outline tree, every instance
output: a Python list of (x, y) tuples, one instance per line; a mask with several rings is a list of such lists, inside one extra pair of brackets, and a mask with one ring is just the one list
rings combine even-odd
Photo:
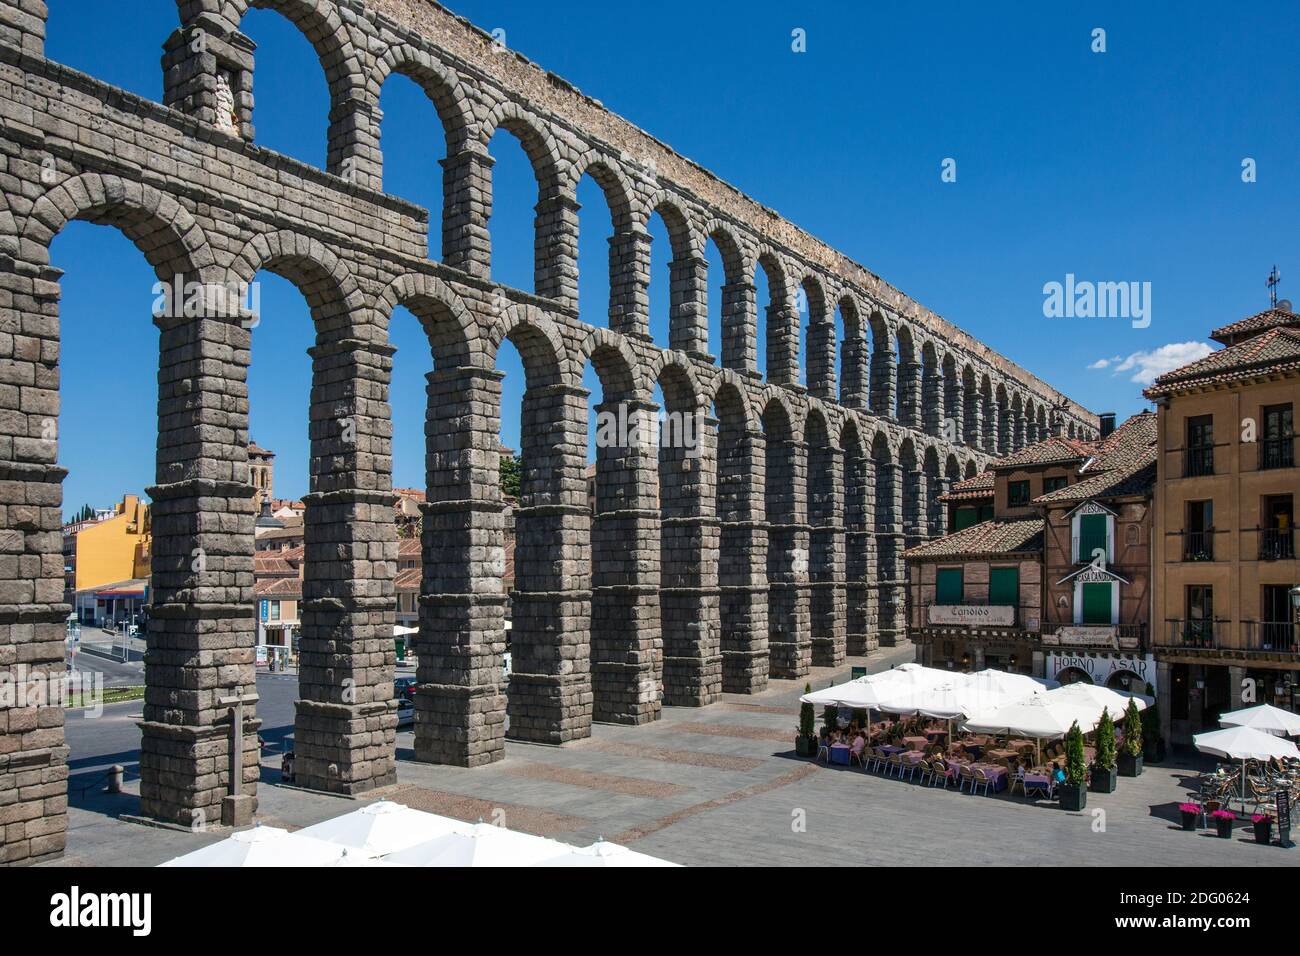
[(500, 455), (500, 484), (502, 495), (518, 499), (521, 489), (521, 458), (517, 455), (504, 455)]
[[(813, 737), (815, 734), (815, 715), (814, 706), (810, 703), (801, 703), (798, 732), (802, 737)], [(805, 694), (811, 693), (811, 684), (805, 684)]]
[(1135, 758), (1141, 756), (1143, 752), (1143, 746), (1142, 723), (1135, 699), (1130, 699), (1124, 720), (1124, 745), (1126, 753), (1130, 756)]
[(1072, 786), (1083, 786), (1086, 782), (1087, 771), (1085, 758), (1083, 734), (1076, 720), (1072, 725), (1065, 738), (1066, 748), (1066, 763), (1065, 772), (1068, 783)]
[(1109, 770), (1115, 768), (1117, 752), (1114, 722), (1110, 716), (1108, 710), (1104, 708), (1095, 733), (1096, 752), (1095, 765), (1102, 769)]

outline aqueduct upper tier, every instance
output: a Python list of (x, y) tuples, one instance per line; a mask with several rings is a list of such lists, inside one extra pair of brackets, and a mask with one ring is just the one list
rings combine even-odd
[[(150, 102), (44, 58), (46, 8), (43, 0), (0, 0), (0, 667), (18, 693), (0, 711), (0, 862), (56, 856), (65, 844), (68, 775), (61, 709), (36, 692), (65, 669), (61, 469), (58, 462), (60, 276), (49, 245), (70, 220), (108, 224), (129, 237), (163, 280), (201, 287), (197, 306), (154, 317), (160, 332), (151, 596), (140, 768), (142, 813), (186, 825), (249, 806), (258, 778), (255, 702), (236, 734), (229, 699), (254, 689), (253, 498), (247, 456), (251, 319), (219, 293), (268, 269), (298, 285), (312, 312), (311, 468), (295, 743), (301, 784), (354, 794), (394, 780), (393, 625), (397, 545), (392, 515), (389, 317), (401, 305), (421, 319), (431, 348), (415, 756), (469, 767), (501, 758), (505, 733), (554, 744), (586, 736), (593, 721), (651, 722), (664, 704), (708, 705), (723, 691), (750, 692), (901, 636), (902, 549), (944, 531), (943, 489), (998, 455), (1055, 432), (1095, 437), (1097, 417), (857, 265), (437, 4), (410, 0), (178, 0), (177, 30), (163, 42), (164, 103)], [(248, 6), (278, 10), (314, 44), (330, 88), (328, 168), (322, 171), (255, 145), (255, 45), (239, 31)], [(441, 262), (428, 259), (429, 211), (383, 193), (379, 94), (391, 73), (409, 75), (428, 93), (445, 130)], [(508, 289), (491, 279), (492, 137), (499, 129), (521, 140), (537, 177), (534, 289)], [(495, 353), (509, 338), (525, 364), (511, 677), (502, 679), (504, 516), (498, 471), (501, 381)], [(586, 492), (588, 363), (600, 377), (604, 403), (646, 417), (665, 407), (702, 422), (697, 449), (631, 443), (599, 448), (595, 512)], [(577, 183), (590, 174), (610, 206), (609, 310), (598, 322), (577, 313)], [(649, 337), (649, 219), (661, 216), (672, 242), (669, 349)], [(709, 355), (706, 243), (722, 251), (721, 356)], [(769, 301), (756, 302), (755, 270), (768, 276)], [(232, 786), (235, 740), (244, 757), (242, 780)]]

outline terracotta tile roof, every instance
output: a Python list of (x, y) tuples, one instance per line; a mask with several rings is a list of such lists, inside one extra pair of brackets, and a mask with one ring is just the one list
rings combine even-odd
[(993, 472), (987, 470), (970, 478), (953, 484), (947, 493), (939, 496), (939, 501), (957, 501), (989, 498), (993, 498), (995, 487), (995, 477)]
[(423, 489), (407, 488), (394, 488), (393, 490), (395, 495), (400, 498), (406, 498), (423, 502), (426, 498), (426, 493)]
[(989, 468), (996, 471), (1085, 460), (1094, 454), (1095, 448), (1093, 443), (1061, 436), (1050, 437), (990, 462)]
[(1143, 394), (1150, 399), (1204, 386), (1229, 384), (1263, 375), (1300, 373), (1300, 328), (1276, 327), (1254, 337), (1214, 352), (1202, 359), (1160, 376)]
[(292, 577), (268, 578), (255, 581), (255, 596), (259, 599), (265, 598), (296, 599), (300, 600), (302, 596), (302, 582), (297, 576)]
[(281, 552), (272, 551), (255, 552), (254, 559), (254, 572), (256, 577), (272, 577), (297, 576), (298, 572), (297, 567), (284, 558)]
[(1152, 493), (1154, 488), (1157, 433), (1157, 421), (1155, 413), (1147, 411), (1131, 417), (1104, 439), (1092, 444), (1093, 453), (1079, 472), (1083, 480), (1034, 499), (1036, 504), (1053, 504), (1116, 496)]
[(905, 559), (981, 556), (1041, 552), (1043, 547), (1044, 521), (1040, 518), (1014, 520), (995, 520), (987, 521), (907, 550), (902, 554)]
[(1300, 314), (1287, 310), (1271, 308), (1254, 315), (1214, 330), (1209, 337), (1223, 344), (1229, 346), (1256, 336), (1272, 328), (1283, 326), (1300, 327)]
[(422, 570), (419, 566), (397, 572), (395, 579), (395, 590), (400, 593), (418, 593), (421, 585)]
[(401, 538), (399, 542), (398, 554), (399, 558), (419, 558), (422, 554), (422, 548), (420, 538)]

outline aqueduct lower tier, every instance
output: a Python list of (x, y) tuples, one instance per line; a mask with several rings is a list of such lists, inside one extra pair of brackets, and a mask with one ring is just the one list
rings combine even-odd
[[(901, 636), (902, 549), (945, 530), (938, 494), (995, 455), (1055, 432), (1095, 435), (1097, 418), (879, 280), (445, 10), (417, 0), (256, 0), (298, 23), (320, 52), (332, 94), (327, 172), (253, 146), (253, 45), (238, 30), (249, 0), (179, 0), (179, 30), (165, 43), (165, 106), (144, 100), (44, 59), (45, 7), (41, 0), (0, 0), (0, 628), (0, 672), (10, 693), (0, 713), (0, 862), (35, 861), (64, 848), (68, 781), (62, 711), (33, 692), (65, 669), (61, 469), (58, 464), (60, 274), (50, 263), (49, 244), (74, 219), (106, 224), (128, 235), (163, 280), (206, 287), (190, 309), (155, 318), (160, 330), (157, 462), (153, 499), (153, 567), (140, 768), (142, 813), (181, 824), (220, 818), (240, 740), (243, 796), (255, 797), (258, 774), (255, 703), (236, 735), (228, 697), (254, 689), (253, 500), (247, 457), (251, 319), (215, 292), (271, 270), (298, 285), (315, 319), (300, 690), (295, 728), (298, 780), (309, 787), (354, 794), (394, 780), (393, 623), (397, 545), (392, 517), (389, 316), (401, 304), (424, 323), (431, 351), (416, 730), (416, 759), (474, 766), (501, 758), (507, 721), (516, 738), (558, 744), (588, 735), (591, 721), (652, 722), (663, 704), (708, 705), (723, 691), (747, 693)], [(428, 212), (381, 192), (377, 101), (385, 76), (407, 73), (428, 90), (447, 131), (442, 263), (427, 259)], [(538, 175), (535, 291), (504, 289), (490, 280), (491, 135), (500, 126), (522, 139)], [(495, 352), (509, 338), (526, 366), (510, 681), (503, 683), (503, 519), (497, 460), (501, 390)], [(585, 487), (588, 361), (600, 375), (605, 405), (652, 415), (657, 384), (670, 411), (696, 414), (704, 424), (700, 450), (633, 445), (600, 448), (594, 516)], [(576, 182), (588, 172), (603, 186), (613, 212), (608, 327), (581, 322), (576, 312)], [(671, 350), (657, 348), (647, 333), (648, 217), (660, 214), (672, 237)], [(724, 250), (721, 363), (708, 353), (705, 242)], [(769, 275), (767, 381), (758, 375), (756, 265)], [(799, 383), (800, 290), (807, 299), (807, 388)]]

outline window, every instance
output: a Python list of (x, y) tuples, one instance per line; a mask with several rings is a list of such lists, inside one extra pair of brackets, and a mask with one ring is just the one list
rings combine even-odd
[(280, 601), (276, 600), (270, 601), (270, 620), (279, 622), (281, 613), (280, 605)]
[(1267, 406), (1262, 410), (1263, 432), (1260, 448), (1260, 469), (1294, 467), (1294, 437), (1292, 404), (1283, 405)]
[(1023, 507), (1028, 505), (1030, 501), (1030, 482), (1027, 480), (1013, 481), (1008, 483), (1008, 503), (1009, 507)]
[(1068, 483), (1068, 477), (1064, 476), (1053, 476), (1044, 479), (1044, 494), (1050, 493), (1061, 489), (1067, 487)]
[(963, 568), (941, 568), (937, 570), (936, 581), (936, 596), (935, 603), (939, 605), (955, 605), (963, 602)]
[(1259, 559), (1264, 560), (1293, 560), (1296, 555), (1294, 537), (1293, 500), (1291, 495), (1266, 496), (1262, 501), (1261, 513), (1262, 519), (1259, 535)]
[(1213, 434), (1213, 417), (1209, 415), (1201, 416), (1189, 417), (1186, 422), (1186, 442), (1184, 454), (1184, 476), (1214, 475)]
[(1185, 528), (1183, 561), (1213, 561), (1213, 505), (1212, 501), (1193, 501), (1187, 503), (1186, 523)]
[(953, 528), (954, 531), (960, 531), (979, 523), (978, 514), (978, 508), (968, 506), (956, 509), (954, 517)]
[(990, 570), (989, 591), (989, 605), (1000, 605), (1019, 606), (1019, 567), (995, 567)]
[(1109, 625), (1113, 623), (1112, 615), (1114, 583), (1110, 582), (1100, 582), (1098, 583), (1082, 583), (1081, 588), (1081, 613), (1080, 622), (1085, 625)]
[(1192, 643), (1210, 646), (1213, 638), (1213, 625), (1214, 615), (1212, 586), (1190, 585), (1186, 589), (1186, 610), (1185, 639)]
[(1107, 514), (1082, 514), (1079, 521), (1079, 539), (1076, 560), (1082, 563), (1091, 562), (1094, 558), (1094, 552), (1100, 548), (1104, 555), (1109, 556), (1108, 537), (1109, 520)]

